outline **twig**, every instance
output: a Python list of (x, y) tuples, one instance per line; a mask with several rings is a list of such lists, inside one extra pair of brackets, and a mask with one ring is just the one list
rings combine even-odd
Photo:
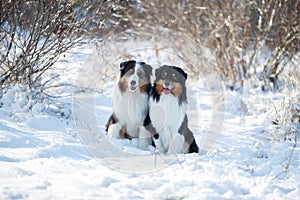
[(284, 165), (284, 170), (275, 176), (272, 180), (276, 179), (277, 178), (283, 174), (285, 174), (283, 173), (287, 174), (292, 158), (294, 154), (294, 152), (297, 146), (297, 134), (299, 134), (299, 133), (296, 129), (295, 132), (294, 144), (292, 148), (292, 150), (288, 158), (287, 163), (288, 164)]

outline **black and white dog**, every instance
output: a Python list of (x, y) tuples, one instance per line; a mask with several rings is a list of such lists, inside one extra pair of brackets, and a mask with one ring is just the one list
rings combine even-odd
[(134, 60), (129, 60), (120, 64), (120, 74), (118, 82), (113, 92), (112, 100), (113, 108), (113, 113), (110, 117), (108, 121), (106, 126), (106, 130), (111, 137), (116, 138), (127, 138), (125, 139), (139, 138), (138, 147), (146, 149), (149, 144), (151, 144), (151, 137), (149, 132), (143, 127), (150, 123), (148, 112), (149, 112), (149, 96), (151, 88), (151, 83), (152, 67), (143, 62), (138, 62)]
[(188, 127), (188, 119), (186, 113), (187, 96), (186, 93), (186, 84), (187, 74), (179, 67), (165, 65), (155, 70), (155, 74), (156, 78), (151, 92), (149, 113), (151, 121), (151, 127), (149, 130), (154, 137), (153, 138), (157, 150), (167, 152), (168, 155), (176, 153), (191, 153), (195, 152), (198, 153), (199, 149), (197, 145), (193, 134)]

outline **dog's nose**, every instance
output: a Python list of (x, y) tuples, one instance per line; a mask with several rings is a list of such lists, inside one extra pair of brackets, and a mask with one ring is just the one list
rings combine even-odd
[(131, 85), (135, 85), (136, 83), (135, 79), (134, 81), (133, 79), (131, 82)]
[(166, 80), (164, 84), (165, 84), (166, 87), (170, 85), (170, 81), (168, 80)]

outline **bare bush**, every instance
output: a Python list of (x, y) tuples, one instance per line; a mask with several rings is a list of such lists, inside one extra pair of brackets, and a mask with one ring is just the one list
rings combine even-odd
[(95, 27), (102, 27), (98, 24), (102, 22), (102, 12), (97, 15), (97, 24), (92, 23), (95, 16), (92, 12), (95, 10), (95, 6), (101, 7), (100, 3), (96, 4), (91, 1), (70, 1), (66, 0), (60, 1), (45, 0), (33, 1), (11, 0), (5, 0), (0, 3), (0, 62), (0, 89), (2, 94), (6, 89), (16, 84), (24, 86), (27, 91), (35, 93), (34, 95), (46, 94), (45, 88), (49, 88), (54, 81), (60, 74), (45, 75), (49, 71), (60, 55), (86, 38), (88, 32)]
[(70, 11), (72, 5), (66, 2), (60, 3), (53, 1), (39, 1), (39, 3), (32, 1), (15, 1), (6, 1), (1, 3), (1, 10), (0, 25), (1, 31), (0, 42), (2, 47), (0, 60), (1, 70), (1, 88), (4, 88), (11, 84), (22, 84), (28, 86), (28, 90), (41, 90), (53, 77), (41, 83), (41, 78), (46, 71), (49, 70), (60, 54), (64, 52), (81, 39), (77, 37), (80, 29), (73, 20)]
[(279, 140), (283, 139), (289, 141), (295, 141), (299, 138), (300, 130), (300, 94), (299, 90), (300, 78), (299, 80), (300, 74), (299, 65), (292, 67), (294, 65), (290, 66), (291, 70), (282, 72), (280, 78), (284, 83), (285, 88), (280, 93), (283, 94), (282, 98), (274, 99), (273, 103), (275, 111), (275, 114), (273, 122), (273, 134), (275, 140)]
[(277, 82), (278, 76), (282, 73), (289, 62), (293, 59), (299, 58), (295, 55), (299, 52), (299, 42), (300, 34), (299, 30), (300, 22), (299, 17), (300, 1), (265, 1), (260, 4), (257, 3), (256, 6), (259, 14), (257, 15), (259, 16), (257, 21), (258, 35), (260, 39), (258, 42), (259, 44), (263, 40), (270, 50), (271, 54), (264, 66), (262, 75), (270, 80), (273, 84), (274, 89), (278, 88)]

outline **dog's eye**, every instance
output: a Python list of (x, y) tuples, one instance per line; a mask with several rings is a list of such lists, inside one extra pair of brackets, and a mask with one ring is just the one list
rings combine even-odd
[(124, 76), (127, 77), (129, 77), (131, 74), (131, 72), (129, 71), (127, 71)]
[(132, 76), (133, 70), (130, 70), (128, 71), (124, 74), (125, 77), (129, 77), (131, 74)]
[(172, 74), (172, 78), (175, 82), (176, 81), (178, 80), (178, 76), (174, 73)]
[(145, 77), (145, 73), (143, 71), (139, 70), (137, 72), (138, 77), (141, 78)]
[(138, 73), (139, 78), (144, 78), (145, 76), (145, 74), (144, 73), (140, 73), (139, 75)]
[(161, 75), (161, 79), (166, 79), (168, 74), (169, 73), (165, 72)]

